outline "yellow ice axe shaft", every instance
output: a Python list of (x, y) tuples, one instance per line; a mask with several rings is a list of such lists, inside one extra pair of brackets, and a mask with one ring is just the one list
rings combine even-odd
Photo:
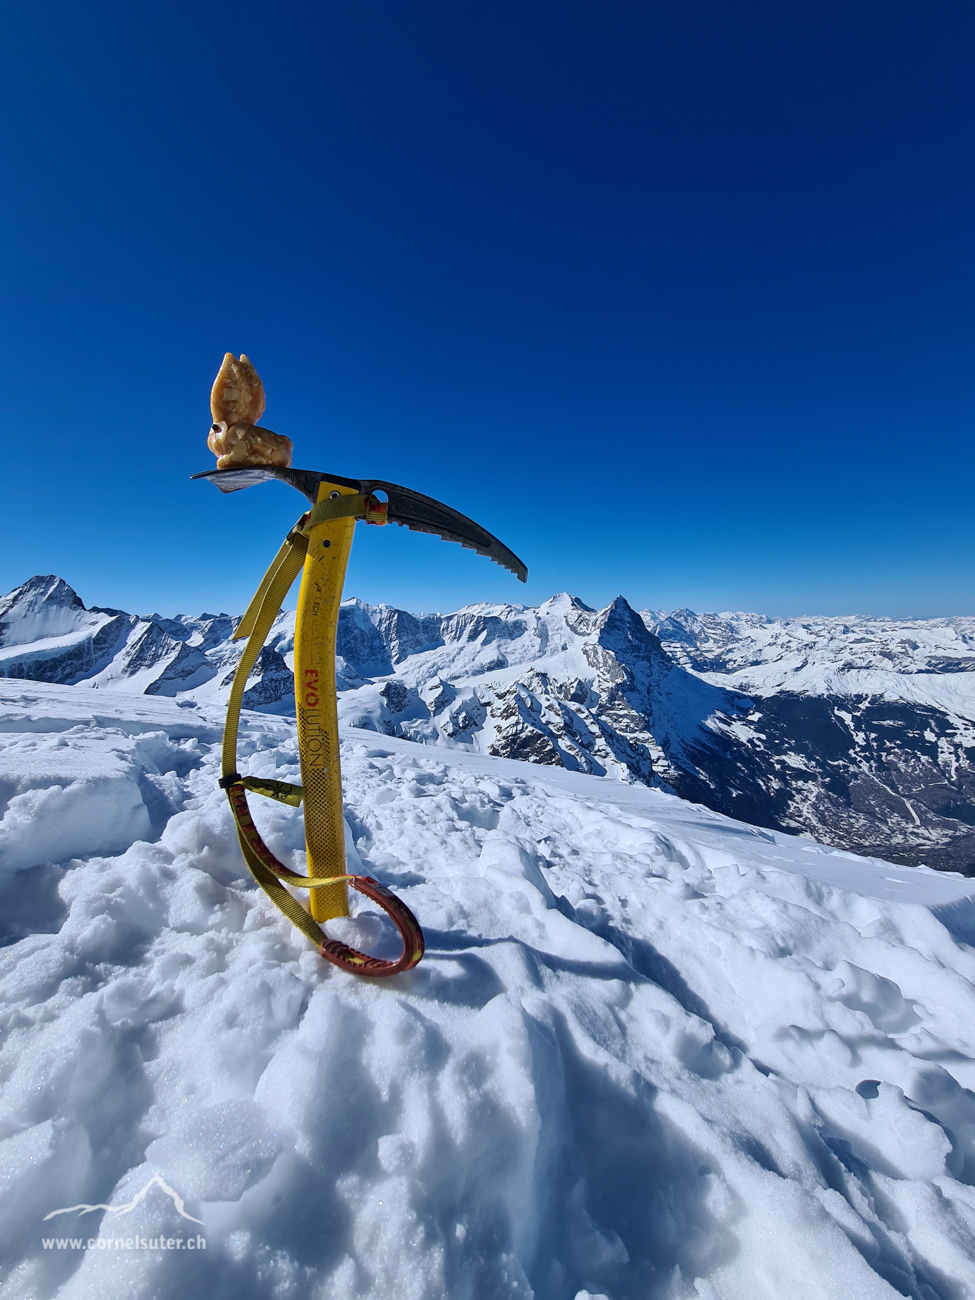
[[(307, 873), (310, 877), (343, 877), (346, 873), (345, 839), (338, 730), (335, 666), (337, 626), (344, 582), (356, 520), (348, 517), (323, 521), (310, 529), (298, 601), (295, 640), (295, 685), (299, 759), (304, 796)], [(345, 879), (310, 892), (310, 910), (317, 922), (348, 915), (348, 893)], [(355, 495), (355, 489), (324, 481), (319, 486), (317, 502), (340, 496)]]

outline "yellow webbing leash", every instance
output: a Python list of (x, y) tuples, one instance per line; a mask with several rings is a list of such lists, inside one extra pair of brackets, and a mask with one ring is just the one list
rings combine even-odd
[[(423, 935), (410, 910), (377, 880), (341, 871), (301, 876), (287, 870), (270, 851), (255, 826), (247, 804), (247, 790), (297, 806), (305, 796), (306, 825), (310, 816), (309, 798), (301, 785), (243, 776), (237, 772), (237, 748), (240, 714), (246, 683), (298, 572), (307, 567), (309, 546), (319, 540), (322, 525), (336, 520), (384, 522), (384, 505), (372, 497), (355, 494), (319, 500), (288, 535), (260, 585), (233, 637), (248, 639), (232, 683), (223, 738), (221, 787), (225, 788), (235, 820), (242, 853), (251, 873), (280, 910), (314, 943), (324, 958), (356, 974), (389, 975), (412, 968), (424, 954)], [(396, 962), (373, 958), (328, 937), (315, 920), (293, 897), (283, 885), (312, 890), (344, 891), (346, 882), (379, 904), (397, 927), (405, 949)], [(344, 867), (344, 828), (338, 760), (338, 740), (334, 706), (334, 622), (338, 619), (335, 605), (329, 654), (331, 680), (330, 777), (339, 800), (330, 799), (324, 810), (312, 808), (326, 828), (330, 844), (341, 838), (341, 863)], [(321, 919), (348, 912), (333, 908)], [(299, 702), (299, 750), (301, 754), (301, 707)], [(309, 851), (309, 867), (316, 866)]]

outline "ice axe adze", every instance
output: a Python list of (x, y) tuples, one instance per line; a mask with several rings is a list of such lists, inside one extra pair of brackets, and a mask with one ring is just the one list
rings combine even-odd
[[(379, 525), (390, 521), (458, 543), (494, 560), (525, 581), (528, 569), (510, 550), (478, 524), (444, 504), (395, 484), (273, 465), (248, 465), (198, 473), (228, 493), (276, 478), (299, 489), (313, 505), (289, 533), (234, 634), (234, 639), (249, 638), (231, 688), (223, 747), (221, 785), (228, 794), (245, 860), (257, 880), (286, 915), (312, 940), (326, 959), (358, 975), (388, 975), (407, 970), (421, 960), (424, 939), (415, 918), (402, 902), (372, 877), (351, 875), (346, 870), (335, 673), (336, 634), (344, 579), (356, 521)], [(300, 570), (302, 574), (297, 610), (294, 671), (301, 785), (240, 776), (236, 756), (239, 715), (246, 683), (286, 595)], [(347, 883), (383, 907), (399, 931), (405, 949), (396, 962), (370, 957), (326, 936), (317, 922), (348, 915)], [(264, 844), (248, 812), (247, 790), (298, 806), (304, 800), (308, 876), (299, 876), (287, 870)], [(285, 888), (284, 884), (311, 890), (310, 915)]]

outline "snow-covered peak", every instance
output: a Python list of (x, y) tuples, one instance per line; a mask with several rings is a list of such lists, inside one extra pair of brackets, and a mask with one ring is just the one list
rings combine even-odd
[(538, 610), (539, 615), (544, 616), (550, 614), (563, 614), (570, 610), (581, 610), (587, 612), (594, 612), (591, 608), (577, 597), (566, 592), (562, 592), (554, 595), (539, 605)]
[(63, 636), (79, 628), (98, 622), (98, 615), (90, 616), (79, 596), (64, 580), (54, 575), (36, 575), (0, 600), (0, 646), (24, 645), (47, 638)]

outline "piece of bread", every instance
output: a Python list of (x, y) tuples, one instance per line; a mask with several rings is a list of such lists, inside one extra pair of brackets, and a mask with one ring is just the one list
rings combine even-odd
[(228, 427), (225, 421), (213, 425), (207, 440), (209, 448), (218, 457), (217, 469), (263, 465), (287, 467), (291, 466), (293, 449), (291, 440), (262, 427), (246, 423), (237, 423)]
[(226, 353), (211, 390), (210, 407), (214, 423), (224, 422), (228, 427), (238, 423), (256, 424), (264, 412), (266, 405), (263, 385), (252, 363), (243, 353), (238, 361), (230, 352)]
[(208, 447), (218, 456), (217, 469), (266, 465), (289, 467), (292, 462), (292, 444), (290, 439), (255, 424), (265, 410), (265, 396), (262, 382), (250, 360), (243, 353), (239, 359), (227, 352), (212, 388), (210, 403), (213, 422), (208, 438)]

